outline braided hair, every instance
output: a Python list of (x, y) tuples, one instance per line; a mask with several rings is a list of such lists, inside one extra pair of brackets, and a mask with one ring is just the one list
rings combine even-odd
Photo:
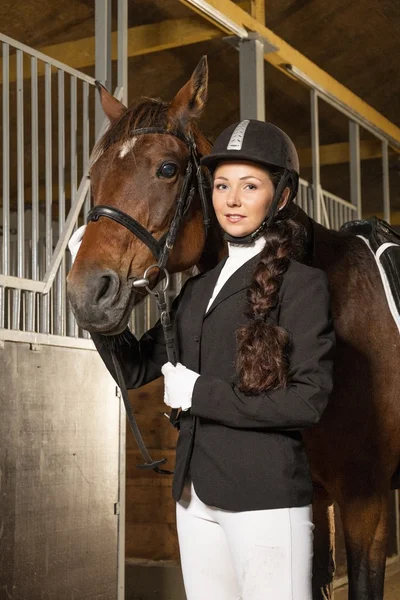
[[(236, 333), (238, 346), (237, 369), (239, 376), (239, 388), (242, 392), (256, 395), (268, 390), (283, 388), (287, 385), (289, 363), (288, 354), (290, 343), (290, 334), (285, 329), (268, 321), (271, 310), (278, 304), (279, 292), (284, 274), (288, 269), (291, 259), (301, 259), (304, 252), (305, 232), (303, 227), (290, 218), (286, 207), (279, 211), (264, 233), (265, 244), (254, 272), (251, 285), (247, 293), (247, 307), (244, 315), (250, 320), (249, 324), (240, 328)], [(276, 190), (281, 173), (268, 172)]]

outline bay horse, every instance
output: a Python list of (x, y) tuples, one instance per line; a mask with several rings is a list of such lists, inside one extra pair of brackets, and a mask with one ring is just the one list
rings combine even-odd
[[(295, 217), (303, 222), (313, 243), (312, 264), (324, 270), (329, 278), (337, 340), (337, 355), (334, 372), (334, 389), (327, 408), (318, 424), (303, 432), (314, 484), (313, 516), (315, 525), (314, 537), (313, 600), (333, 599), (334, 549), (333, 500), (338, 505), (343, 526), (347, 556), (350, 600), (383, 600), (388, 527), (388, 503), (391, 480), (398, 469), (400, 456), (400, 403), (398, 399), (400, 387), (400, 343), (398, 331), (388, 307), (378, 270), (371, 252), (359, 238), (348, 233), (329, 230), (312, 221), (298, 207)], [(191, 77), (170, 103), (144, 98), (127, 108), (99, 85), (102, 107), (110, 122), (110, 127), (95, 149), (90, 174), (94, 205), (112, 205), (133, 217), (158, 240), (168, 230), (190, 153), (182, 138), (192, 136), (199, 152), (206, 155), (211, 146), (195, 124), (206, 103), (208, 74), (206, 58), (203, 57)], [(146, 268), (155, 262), (150, 249), (126, 228), (107, 218), (89, 223), (75, 262), (68, 276), (68, 294), (79, 325), (88, 331), (116, 335), (126, 328), (132, 308), (145, 296), (143, 290), (137, 290), (129, 283), (135, 278), (141, 278)], [(212, 268), (222, 259), (226, 252), (217, 221), (212, 220), (206, 243), (199, 194), (195, 193), (168, 260), (168, 269), (171, 274), (196, 266), (201, 270)], [(131, 131), (150, 127), (161, 128), (167, 133), (148, 133), (132, 137)], [(179, 131), (181, 136), (167, 134)]]

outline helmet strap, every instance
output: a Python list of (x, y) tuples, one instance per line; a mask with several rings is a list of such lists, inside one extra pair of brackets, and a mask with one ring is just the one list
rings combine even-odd
[[(280, 209), (278, 207), (282, 195), (284, 190), (292, 180), (292, 176), (291, 172), (285, 169), (275, 191), (274, 197), (267, 214), (264, 220), (258, 228), (253, 232), (241, 237), (236, 237), (226, 232), (224, 233), (223, 238), (226, 241), (238, 245), (247, 245), (253, 243), (273, 221)], [(292, 199), (296, 195), (297, 189), (293, 189), (290, 185), (290, 194), (287, 203), (290, 203)]]

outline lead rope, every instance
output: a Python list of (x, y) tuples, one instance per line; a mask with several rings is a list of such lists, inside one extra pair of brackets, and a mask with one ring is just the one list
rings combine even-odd
[[(168, 361), (176, 366), (176, 357), (174, 345), (173, 327), (171, 321), (170, 314), (167, 308), (166, 293), (169, 283), (169, 274), (166, 268), (170, 250), (173, 248), (180, 224), (190, 207), (195, 191), (192, 177), (196, 176), (201, 203), (206, 238), (210, 225), (210, 220), (208, 210), (208, 202), (203, 172), (199, 162), (196, 145), (192, 135), (186, 141), (191, 149), (191, 159), (188, 163), (182, 188), (170, 229), (166, 235), (158, 241), (135, 220), (116, 208), (107, 206), (96, 206), (90, 211), (88, 216), (89, 220), (98, 220), (100, 216), (111, 218), (127, 228), (146, 244), (158, 259), (158, 263), (147, 268), (142, 279), (138, 279), (133, 282), (133, 286), (137, 288), (146, 288), (149, 294), (154, 295), (160, 314), (160, 320), (163, 330)], [(128, 393), (121, 368), (115, 352), (111, 351), (111, 355), (114, 367), (129, 423), (139, 449), (145, 461), (144, 465), (136, 465), (140, 469), (153, 470), (160, 474), (174, 474), (171, 470), (160, 469), (160, 465), (166, 462), (165, 458), (156, 461), (151, 458), (142, 437), (131, 407)], [(150, 283), (147, 277), (148, 273), (156, 268), (164, 272), (166, 280), (162, 289), (154, 291), (150, 289)], [(169, 419), (173, 426), (179, 429), (179, 420), (180, 410), (172, 409)], [(136, 133), (168, 133), (155, 129), (136, 130)], [(160, 243), (164, 242), (164, 248), (159, 252)]]

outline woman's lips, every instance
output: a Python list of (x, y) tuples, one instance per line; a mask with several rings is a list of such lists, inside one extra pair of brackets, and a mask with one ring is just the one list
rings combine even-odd
[(225, 216), (227, 220), (231, 223), (236, 223), (240, 222), (247, 217), (237, 214), (226, 214)]

